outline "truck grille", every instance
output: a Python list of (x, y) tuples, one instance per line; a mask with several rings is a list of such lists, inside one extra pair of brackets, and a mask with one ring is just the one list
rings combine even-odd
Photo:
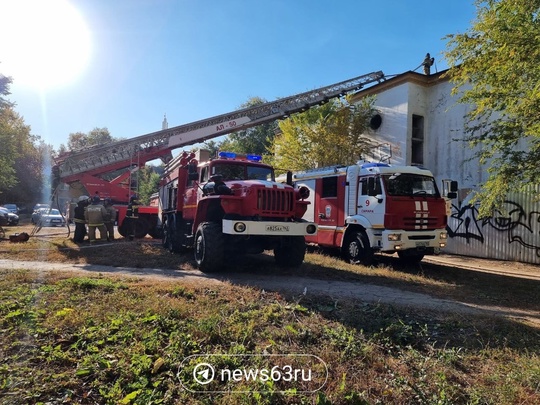
[(261, 214), (266, 215), (290, 215), (293, 210), (293, 206), (294, 196), (292, 190), (272, 189), (267, 188), (263, 189), (259, 189), (258, 192), (257, 207)]
[(437, 229), (438, 221), (436, 217), (418, 216), (420, 217), (404, 217), (403, 220), (405, 230), (430, 230)]

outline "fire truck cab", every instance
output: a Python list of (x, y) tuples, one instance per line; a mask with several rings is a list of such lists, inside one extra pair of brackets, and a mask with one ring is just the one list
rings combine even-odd
[[(384, 163), (372, 163), (361, 162), (351, 166), (338, 166), (294, 174), (293, 179), (297, 186), (306, 187), (310, 190), (310, 204), (304, 218), (318, 224), (318, 234), (306, 236), (306, 242), (320, 246), (340, 249), (343, 256), (352, 263), (370, 264), (375, 252), (390, 253), (397, 253), (401, 259), (410, 262), (419, 262), (426, 254), (432, 254), (446, 246), (447, 237), (446, 226), (447, 222), (446, 201), (441, 195), (431, 172), (424, 168), (413, 166), (397, 166)], [(453, 198), (458, 185), (453, 182), (452, 193), (445, 197)]]
[(216, 159), (202, 158), (196, 159), (194, 154), (184, 153), (166, 167), (160, 187), (159, 197), (163, 227), (163, 246), (174, 252), (181, 251), (186, 248), (193, 248), (198, 267), (204, 271), (214, 271), (220, 268), (226, 259), (242, 253), (260, 253), (266, 250), (273, 250), (276, 262), (284, 266), (298, 266), (303, 262), (305, 251), (305, 236), (316, 234), (317, 226), (302, 219), (308, 205), (306, 189), (299, 190), (290, 185), (275, 182), (273, 167), (261, 163), (261, 157), (257, 155), (241, 155), (222, 151)]

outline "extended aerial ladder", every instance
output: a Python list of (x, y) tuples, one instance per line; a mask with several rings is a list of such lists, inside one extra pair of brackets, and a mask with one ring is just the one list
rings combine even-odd
[(104, 176), (121, 169), (134, 168), (156, 159), (161, 159), (166, 162), (172, 158), (171, 151), (178, 148), (206, 141), (213, 138), (253, 127), (279, 119), (283, 119), (295, 113), (302, 112), (317, 105), (321, 105), (332, 99), (340, 97), (354, 91), (358, 91), (367, 85), (385, 80), (383, 72), (377, 71), (334, 84), (262, 104), (167, 129), (128, 139), (95, 146), (81, 150), (68, 152), (58, 157), (53, 168), (54, 181), (68, 184), (81, 183), (90, 194), (98, 193), (103, 197), (109, 197), (119, 203), (128, 203), (130, 191), (125, 186), (126, 176), (122, 175), (115, 179), (103, 180)]

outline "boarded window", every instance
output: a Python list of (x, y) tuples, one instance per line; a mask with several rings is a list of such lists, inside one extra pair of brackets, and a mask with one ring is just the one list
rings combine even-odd
[(424, 165), (424, 116), (414, 115), (412, 117), (412, 132), (411, 155), (411, 164), (416, 165)]

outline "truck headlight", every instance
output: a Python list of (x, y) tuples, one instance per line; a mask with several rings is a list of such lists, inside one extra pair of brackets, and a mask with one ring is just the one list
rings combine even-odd
[(246, 226), (245, 223), (241, 222), (236, 222), (233, 227), (235, 232), (240, 233), (244, 232), (246, 230)]
[(309, 234), (315, 234), (317, 230), (317, 227), (313, 224), (308, 224), (306, 228), (306, 232)]
[(388, 241), (401, 241), (401, 234), (397, 233), (393, 234), (388, 234)]
[(441, 232), (440, 235), (440, 239), (447, 239), (448, 237), (448, 236), (447, 232)]

